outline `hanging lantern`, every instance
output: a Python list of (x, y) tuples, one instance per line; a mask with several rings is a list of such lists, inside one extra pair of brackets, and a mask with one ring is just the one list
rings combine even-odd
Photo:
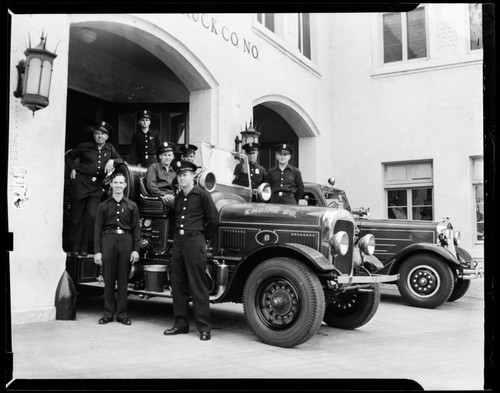
[(245, 125), (245, 130), (240, 132), (242, 135), (242, 142), (241, 140), (242, 145), (244, 145), (248, 143), (259, 143), (258, 139), (261, 133), (255, 130), (252, 125), (252, 121), (250, 121), (250, 124), (248, 128), (246, 122)]
[(31, 49), (31, 41), (28, 49), (24, 52), (26, 56), (26, 60), (21, 60), (16, 67), (18, 70), (18, 84), (17, 89), (14, 93), (14, 96), (21, 99), (22, 104), (34, 112), (49, 105), (49, 95), (53, 65), (53, 61), (57, 55), (51, 52), (46, 49), (46, 40), (47, 36), (44, 37), (42, 32), (41, 41), (37, 47)]

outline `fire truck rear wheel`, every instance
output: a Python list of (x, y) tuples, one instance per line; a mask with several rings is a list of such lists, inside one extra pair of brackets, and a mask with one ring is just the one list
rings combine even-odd
[(305, 342), (318, 333), (324, 313), (325, 304), (323, 291), (320, 281), (312, 269), (297, 260), (289, 258), (272, 258), (261, 263), (252, 271), (246, 282), (243, 293), (243, 304), (245, 316), (252, 331), (263, 343), (287, 348), (296, 346)]
[(360, 292), (354, 291), (338, 294), (333, 301), (327, 305), (324, 317), (324, 321), (328, 326), (338, 328), (352, 330), (365, 325), (375, 314), (378, 308), (380, 301), (380, 289), (379, 284), (374, 284), (373, 292)]
[(470, 288), (471, 282), (470, 280), (465, 280), (461, 278), (457, 278), (455, 282), (453, 290), (451, 295), (448, 299), (447, 302), (452, 302), (457, 300), (464, 296)]

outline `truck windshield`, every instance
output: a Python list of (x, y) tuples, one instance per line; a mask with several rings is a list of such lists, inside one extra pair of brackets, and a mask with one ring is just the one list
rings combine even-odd
[(233, 151), (229, 151), (221, 149), (207, 143), (201, 143), (201, 151), (202, 169), (212, 172), (216, 175), (217, 183), (219, 184), (243, 187), (248, 188), (234, 183), (235, 174), (244, 167), (249, 181), (249, 165), (247, 156)]
[(350, 205), (344, 191), (331, 188), (327, 188), (323, 190), (326, 201), (327, 206), (332, 207), (342, 207), (347, 210), (351, 211)]

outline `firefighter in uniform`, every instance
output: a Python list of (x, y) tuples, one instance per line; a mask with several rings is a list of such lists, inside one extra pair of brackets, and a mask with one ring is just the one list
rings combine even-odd
[(270, 184), (272, 193), (270, 203), (287, 204), (298, 204), (298, 200), (303, 196), (304, 188), (301, 172), (296, 168), (288, 163), (293, 153), (293, 147), (288, 144), (280, 144), (276, 146), (276, 158), (278, 162), (278, 165), (270, 169), (267, 173), (265, 181)]
[(96, 216), (95, 227), (94, 252), (94, 262), (98, 265), (103, 267), (104, 283), (104, 310), (103, 317), (99, 320), (99, 324), (105, 324), (113, 321), (115, 310), (115, 281), (116, 283), (116, 307), (117, 321), (125, 325), (132, 325), (127, 315), (127, 290), (130, 267), (139, 260), (140, 234), (140, 222), (138, 206), (132, 201), (124, 196), (123, 192), (127, 184), (123, 173), (113, 173), (110, 185), (113, 195), (103, 202), (99, 204)]
[(197, 148), (195, 145), (187, 144), (181, 144), (183, 145), (179, 145), (179, 149), (182, 154), (182, 160), (188, 161), (194, 163), (196, 154)]
[[(241, 147), (245, 152), (248, 158), (250, 170), (251, 187), (253, 190), (258, 188), (258, 186), (264, 182), (266, 175), (266, 169), (257, 162), (260, 145), (259, 143), (254, 143), (250, 142), (252, 143), (247, 143)], [(234, 177), (233, 184), (245, 186), (249, 186), (248, 175), (245, 167), (240, 162), (235, 168), (234, 173)], [(255, 195), (253, 197), (253, 201), (257, 201)]]
[[(89, 240), (93, 238), (92, 234), (97, 207), (103, 196), (103, 187), (102, 183), (106, 175), (112, 171), (116, 165), (124, 163), (114, 146), (106, 142), (112, 130), (111, 125), (101, 120), (93, 126), (93, 135), (94, 141), (82, 143), (67, 153), (65, 157), (66, 165), (70, 171), (71, 187), (71, 232), (72, 256), (87, 256)], [(74, 162), (78, 159), (79, 163)]]
[(141, 128), (132, 135), (130, 146), (130, 159), (132, 164), (148, 167), (153, 163), (157, 162), (157, 151), (160, 146), (160, 138), (158, 134), (150, 130), (150, 128), (152, 117), (152, 112), (145, 110), (138, 114), (138, 122)]
[(209, 304), (209, 292), (206, 274), (206, 242), (212, 238), (218, 225), (218, 214), (214, 202), (208, 192), (194, 184), (194, 173), (197, 167), (193, 163), (183, 160), (175, 162), (175, 167), (180, 190), (175, 198), (176, 226), (172, 254), (172, 288), (174, 319), (173, 327), (164, 331), (164, 335), (173, 335), (189, 333), (189, 323), (188, 314), (190, 297), (193, 303), (194, 317), (202, 341), (211, 340), (211, 326)]
[(158, 151), (160, 162), (153, 163), (148, 168), (146, 174), (146, 187), (152, 196), (159, 196), (166, 202), (167, 206), (172, 207), (173, 205), (175, 191), (173, 183), (176, 177), (176, 173), (171, 165), (174, 157), (175, 144), (165, 141)]

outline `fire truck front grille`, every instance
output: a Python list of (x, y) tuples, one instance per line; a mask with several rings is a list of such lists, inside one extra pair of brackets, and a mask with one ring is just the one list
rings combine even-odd
[(338, 220), (334, 226), (334, 234), (340, 231), (344, 231), (348, 234), (349, 240), (349, 249), (346, 255), (340, 256), (335, 257), (334, 262), (334, 266), (342, 273), (346, 274), (350, 274), (352, 270), (353, 250), (354, 224), (350, 221)]
[(221, 232), (222, 248), (229, 250), (233, 249), (234, 250), (239, 250), (245, 248), (245, 230), (227, 229), (223, 229)]

